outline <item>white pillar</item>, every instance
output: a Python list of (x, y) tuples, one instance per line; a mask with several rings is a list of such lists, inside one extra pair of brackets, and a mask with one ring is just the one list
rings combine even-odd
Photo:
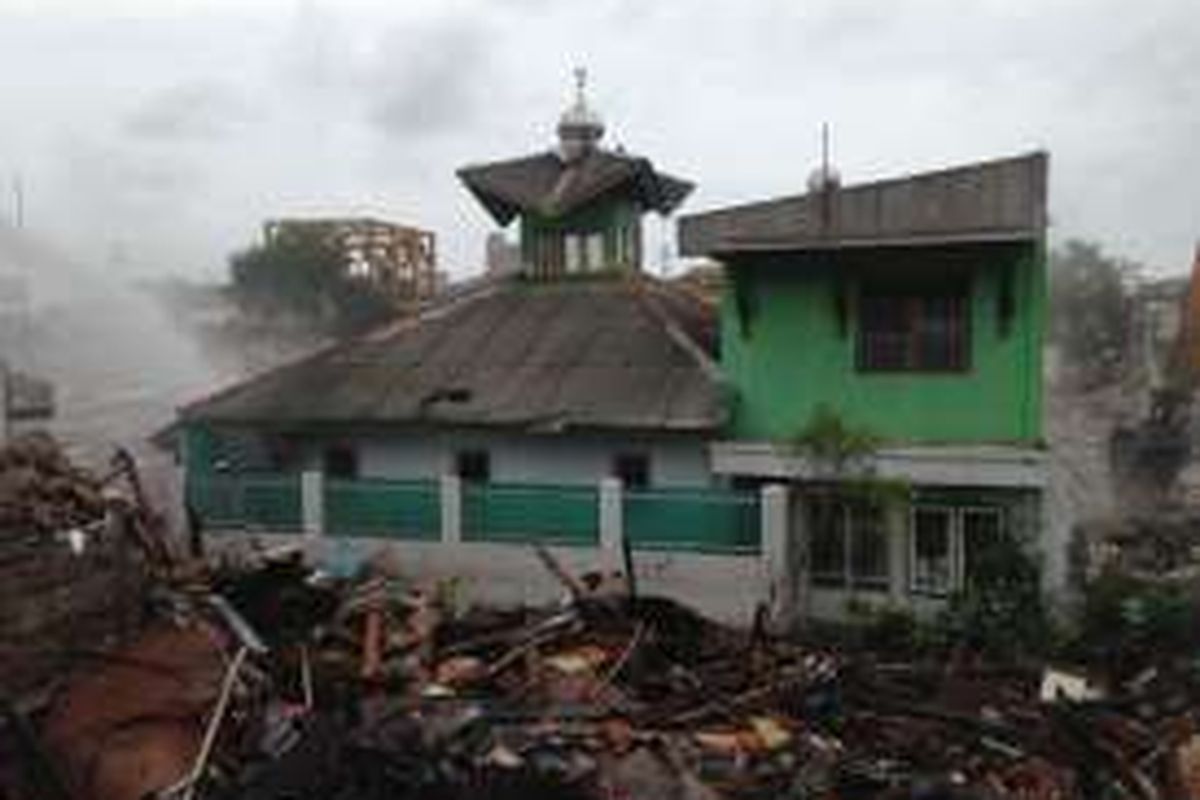
[(459, 544), (462, 540), (462, 482), (459, 476), (451, 474), (442, 475), (439, 483), (440, 493), (441, 543), (446, 544)]
[(302, 527), (305, 535), (313, 538), (320, 537), (325, 531), (324, 505), (324, 476), (321, 471), (313, 470), (306, 470), (301, 475), (301, 493)]
[(600, 562), (605, 573), (623, 571), (624, 561), (623, 557), (624, 535), (623, 500), (623, 484), (618, 478), (606, 477), (601, 480), (599, 486), (599, 530)]
[(782, 625), (789, 625), (796, 611), (796, 595), (795, 588), (797, 577), (793, 568), (792, 543), (789, 534), (789, 491), (787, 486), (782, 484), (771, 484), (761, 488), (760, 518), (761, 522), (761, 552), (767, 584), (767, 599), (772, 618)]

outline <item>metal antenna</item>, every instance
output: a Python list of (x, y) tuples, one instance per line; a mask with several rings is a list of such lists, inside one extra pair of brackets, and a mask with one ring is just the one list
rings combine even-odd
[(585, 89), (587, 78), (587, 71), (585, 67), (581, 66), (577, 66), (573, 71), (576, 85), (577, 103), (581, 106), (585, 104)]
[(24, 194), (22, 178), (19, 172), (13, 175), (12, 186), (14, 206), (14, 227), (21, 229), (24, 225)]
[(822, 175), (826, 177), (829, 175), (829, 126), (827, 122), (823, 122), (821, 130), (821, 161)]

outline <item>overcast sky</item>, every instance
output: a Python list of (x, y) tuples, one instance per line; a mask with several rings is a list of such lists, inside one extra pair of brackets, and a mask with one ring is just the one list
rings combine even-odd
[(1111, 249), (1167, 272), (1187, 268), (1200, 230), (1200, 6), (1193, 0), (1018, 0), (855, 3), (850, 0), (588, 0), (409, 0), (373, 3), (342, 0), (76, 0), (0, 0), (0, 171), (5, 187), (0, 216), (10, 212), (10, 176), (22, 174), (28, 224), (83, 257), (132, 274), (221, 275), (226, 253), (251, 241), (265, 217), (303, 213), (369, 213), (430, 227), (440, 235), (443, 265), (460, 277), (479, 267), (489, 220), (457, 183), (452, 171), (464, 163), (525, 154), (551, 145), (556, 118), (570, 97), (570, 68), (588, 66), (592, 101), (608, 122), (608, 138), (699, 184), (683, 212), (799, 191), (818, 160), (820, 123), (832, 124), (834, 160), (847, 183), (1045, 148), (1050, 150), (1053, 235), (1096, 237)]

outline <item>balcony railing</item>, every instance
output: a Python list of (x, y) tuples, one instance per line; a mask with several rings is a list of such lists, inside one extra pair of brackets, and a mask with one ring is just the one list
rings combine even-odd
[[(269, 533), (320, 533), (331, 537), (446, 542), (535, 543), (575, 546), (599, 546), (603, 537), (622, 536), (634, 550), (738, 554), (751, 554), (761, 551), (761, 503), (759, 494), (712, 487), (623, 490), (612, 482), (603, 491), (600, 486), (442, 482), (430, 480), (336, 479), (312, 475), (313, 484), (299, 475), (261, 474), (189, 476), (187, 491), (189, 502), (207, 531), (242, 530)], [(604, 492), (613, 492), (605, 505)], [(602, 506), (609, 512), (603, 521)]]

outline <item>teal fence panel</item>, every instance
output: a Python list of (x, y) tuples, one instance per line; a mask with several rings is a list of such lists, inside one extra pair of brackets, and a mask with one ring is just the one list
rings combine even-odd
[(326, 531), (333, 536), (395, 538), (413, 540), (436, 540), (440, 538), (441, 515), (439, 485), (434, 481), (396, 481), (376, 479), (341, 480), (327, 479), (324, 491), (324, 510)]
[(284, 533), (299, 532), (302, 528), (301, 480), (299, 475), (269, 474), (242, 474), (238, 475), (214, 474), (189, 477), (187, 489), (189, 502), (206, 529), (245, 529)]
[(629, 490), (623, 496), (624, 533), (632, 548), (650, 550), (677, 550), (722, 553), (751, 553), (759, 551), (761, 537), (760, 502), (757, 493), (717, 489), (665, 489)]
[(244, 516), (241, 509), (240, 492), (238, 478), (226, 475), (188, 475), (187, 480), (187, 497), (190, 506), (199, 519), (204, 528), (240, 528), (244, 523)]
[(597, 488), (582, 486), (511, 484), (465, 484), (463, 488), (463, 538), (467, 541), (539, 542), (572, 545), (595, 545), (599, 537), (599, 494)]

